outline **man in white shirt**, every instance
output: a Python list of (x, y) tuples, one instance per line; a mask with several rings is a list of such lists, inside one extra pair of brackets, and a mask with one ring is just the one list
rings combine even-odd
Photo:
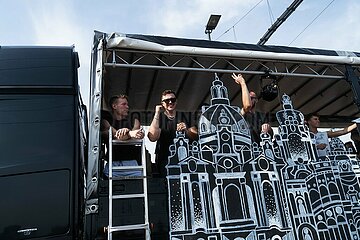
[(357, 127), (356, 123), (353, 124), (340, 130), (334, 131), (330, 131), (322, 132), (317, 130), (320, 126), (320, 121), (318, 113), (311, 113), (305, 116), (305, 120), (309, 128), (309, 131), (315, 135), (315, 143), (318, 154), (319, 157), (326, 156), (330, 151), (329, 143), (328, 138), (338, 137), (346, 134), (349, 133)]

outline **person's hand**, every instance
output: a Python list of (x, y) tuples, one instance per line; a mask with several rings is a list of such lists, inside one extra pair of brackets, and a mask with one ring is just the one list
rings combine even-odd
[(232, 77), (235, 81), (237, 84), (242, 85), (240, 84), (244, 84), (246, 83), (244, 78), (243, 78), (241, 74), (236, 75), (234, 72), (232, 75)]
[(164, 107), (160, 104), (158, 105), (156, 105), (155, 109), (155, 113), (160, 113), (163, 108)]
[(322, 150), (326, 148), (327, 145), (325, 143), (321, 143), (317, 145), (316, 144), (317, 149), (318, 149)]
[(117, 129), (115, 136), (117, 139), (120, 139), (125, 136), (130, 132), (130, 129), (126, 128), (122, 128), (118, 130)]
[(177, 124), (177, 131), (183, 131), (187, 129), (186, 124), (183, 122), (181, 122)]
[(129, 130), (129, 134), (131, 138), (140, 139), (144, 138), (144, 132), (142, 128), (138, 129), (130, 131)]
[(271, 129), (271, 128), (270, 124), (266, 123), (262, 124), (261, 128), (261, 132), (264, 133), (269, 133)]

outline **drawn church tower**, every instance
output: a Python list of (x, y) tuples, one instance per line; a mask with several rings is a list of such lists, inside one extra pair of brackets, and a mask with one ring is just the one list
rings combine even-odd
[(288, 216), (288, 211), (287, 204), (285, 200), (283, 182), (282, 180), (281, 171), (285, 164), (281, 157), (276, 153), (270, 134), (262, 133), (260, 147), (257, 147), (257, 144), (254, 145), (254, 152), (255, 158), (250, 160), (245, 164), (244, 169), (248, 175), (248, 189), (252, 191), (254, 198), (252, 202), (254, 211), (252, 215), (256, 221), (257, 226), (256, 231), (257, 239), (284, 239), (293, 239), (292, 230), (290, 226), (290, 222)]
[(222, 231), (227, 232), (228, 239), (233, 239), (235, 235), (247, 238), (255, 227), (254, 220), (251, 216), (249, 201), (249, 191), (246, 185), (245, 173), (243, 171), (243, 166), (245, 162), (252, 158), (252, 143), (249, 128), (246, 122), (240, 113), (240, 107), (230, 106), (227, 89), (220, 80), (216, 77), (211, 86), (211, 105), (202, 108), (202, 115), (199, 121), (199, 142), (202, 159), (212, 162), (214, 170), (215, 184), (212, 194), (215, 208), (215, 214), (217, 221), (217, 227)]
[(215, 228), (214, 212), (213, 211), (214, 207), (211, 198), (211, 194), (209, 176), (207, 167), (210, 163), (200, 159), (198, 143), (195, 140), (191, 145), (183, 133), (177, 131), (177, 135), (174, 140), (174, 144), (170, 146), (170, 153), (168, 165), (166, 166), (168, 174), (168, 190), (170, 229), (170, 239), (182, 239), (182, 235), (197, 235), (199, 238), (207, 236), (218, 236), (218, 233), (214, 233), (208, 230)]
[(339, 182), (338, 170), (333, 166), (335, 162), (333, 161), (335, 156), (322, 158), (318, 158), (315, 147), (312, 143), (308, 129), (304, 123), (304, 119), (302, 113), (293, 109), (290, 99), (287, 95), (283, 95), (283, 110), (277, 113), (277, 117), (280, 125), (279, 130), (279, 136), (276, 136), (277, 141), (286, 160), (288, 165), (284, 170), (284, 178), (288, 202), (290, 208), (292, 225), (294, 232), (295, 239), (329, 239), (358, 239), (357, 232), (350, 229), (346, 217), (353, 219), (346, 206), (346, 201), (341, 200), (342, 192)]

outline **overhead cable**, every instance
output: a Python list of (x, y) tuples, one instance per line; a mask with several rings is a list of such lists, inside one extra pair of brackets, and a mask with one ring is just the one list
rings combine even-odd
[(215, 39), (217, 40), (227, 33), (232, 29), (234, 29), (235, 26), (241, 21), (252, 11), (262, 2), (265, 0), (261, 0), (253, 7), (243, 16), (232, 26), (228, 29), (222, 34), (217, 38)]
[(295, 39), (291, 41), (288, 45), (289, 46), (295, 41), (296, 41), (299, 36), (303, 33), (304, 33), (307, 28), (314, 23), (317, 18), (335, 1), (336, 0), (332, 0), (317, 16), (299, 33), (295, 38)]

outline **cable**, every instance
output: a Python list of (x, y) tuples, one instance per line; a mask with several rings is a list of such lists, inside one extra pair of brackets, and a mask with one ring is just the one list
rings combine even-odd
[(305, 32), (305, 31), (310, 25), (314, 23), (317, 18), (330, 6), (335, 0), (332, 0), (317, 16), (299, 33), (295, 38), (295, 39), (290, 42), (287, 46), (290, 46), (293, 42), (297, 40), (297, 39), (301, 34)]
[(269, 0), (267, 0), (268, 11), (270, 20), (270, 23), (273, 24), (275, 19), (270, 5)]
[(236, 31), (234, 27), (232, 28), (233, 30), (234, 38), (235, 42), (237, 42)]
[(261, 0), (253, 7), (243, 16), (232, 26), (228, 29), (222, 34), (217, 38), (215, 39), (217, 40), (227, 33), (228, 32), (233, 28), (242, 20), (253, 10), (262, 2), (265, 0)]

